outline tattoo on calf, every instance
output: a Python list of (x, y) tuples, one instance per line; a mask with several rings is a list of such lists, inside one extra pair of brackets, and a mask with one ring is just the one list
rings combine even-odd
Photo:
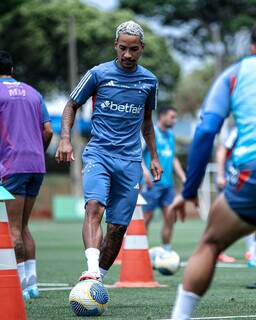
[(100, 267), (106, 270), (107, 270), (111, 267), (115, 260), (118, 254), (121, 247), (124, 235), (126, 231), (127, 227), (123, 225), (118, 225), (108, 224), (108, 227), (106, 236), (105, 236), (100, 249), (100, 264), (99, 262)]

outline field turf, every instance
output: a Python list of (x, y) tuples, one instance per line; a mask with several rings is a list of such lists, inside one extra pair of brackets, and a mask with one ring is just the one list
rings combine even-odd
[[(59, 223), (40, 221), (32, 222), (31, 229), (37, 244), (37, 254), (39, 283), (62, 283), (71, 286), (75, 284), (81, 272), (86, 269), (81, 234), (81, 223)], [(245, 285), (256, 281), (256, 269), (249, 269), (245, 267), (243, 257), (245, 250), (244, 240), (242, 240), (229, 249), (228, 253), (235, 256), (243, 267), (235, 268), (218, 268), (215, 279), (210, 289), (196, 310), (194, 317), (216, 317), (233, 316), (232, 319), (240, 319), (239, 316), (256, 315), (255, 300), (256, 290), (245, 289)], [(146, 288), (138, 289), (109, 289), (110, 299), (108, 311), (98, 319), (139, 319), (143, 320), (156, 319), (167, 319), (170, 313), (170, 307), (174, 302), (176, 289), (181, 280), (183, 269), (182, 267), (175, 276), (162, 276), (156, 270), (154, 274), (155, 278), (159, 283), (168, 285), (164, 287), (151, 289)], [(69, 290), (55, 291), (42, 291), (40, 297), (26, 303), (28, 320), (48, 320), (53, 319), (57, 320), (76, 319), (70, 311), (68, 301)], [(185, 262), (193, 250), (205, 224), (198, 220), (191, 220), (184, 223), (177, 223), (173, 241), (174, 248), (180, 255)], [(150, 247), (160, 244), (160, 221), (154, 221), (151, 226), (149, 239)], [(105, 284), (113, 284), (118, 280), (119, 272), (119, 266), (113, 266), (106, 279)]]

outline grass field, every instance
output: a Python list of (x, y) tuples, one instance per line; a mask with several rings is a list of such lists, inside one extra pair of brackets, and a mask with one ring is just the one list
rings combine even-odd
[[(62, 283), (71, 286), (75, 284), (80, 274), (85, 268), (85, 263), (81, 235), (81, 223), (66, 223), (42, 222), (38, 221), (32, 223), (31, 227), (37, 244), (37, 254), (39, 283)], [(244, 242), (240, 241), (233, 246), (228, 252), (237, 258), (242, 267), (236, 268), (218, 268), (214, 282), (206, 296), (204, 297), (196, 311), (194, 317), (221, 317), (233, 316), (227, 319), (239, 319), (243, 316), (256, 315), (255, 302), (256, 291), (245, 289), (245, 285), (256, 280), (255, 269), (248, 269), (244, 264), (243, 257), (245, 249)], [(176, 289), (181, 280), (183, 268), (174, 276), (162, 276), (156, 270), (154, 274), (156, 280), (168, 287), (149, 289), (145, 288), (139, 289), (109, 289), (110, 299), (108, 310), (100, 319), (142, 319), (146, 320), (153, 319), (167, 319), (170, 313), (170, 306), (174, 301)], [(47, 320), (54, 319), (58, 320), (75, 319), (69, 308), (68, 300), (69, 290), (55, 291), (42, 291), (40, 297), (27, 303), (27, 309), (28, 319), (33, 320), (42, 319)], [(186, 261), (193, 249), (204, 226), (203, 222), (196, 220), (191, 220), (184, 223), (177, 223), (173, 241), (174, 249), (180, 254), (182, 261)], [(149, 240), (150, 246), (160, 245), (160, 222), (156, 221), (151, 225)], [(119, 277), (119, 266), (113, 266), (106, 279), (105, 284), (113, 284)]]

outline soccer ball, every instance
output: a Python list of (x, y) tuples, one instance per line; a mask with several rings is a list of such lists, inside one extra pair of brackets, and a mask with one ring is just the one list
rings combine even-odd
[(169, 251), (171, 252), (166, 251), (165, 252), (161, 254), (156, 256), (155, 261), (155, 268), (158, 269), (159, 272), (164, 275), (171, 275), (175, 274), (178, 270), (180, 266), (180, 258), (178, 254), (174, 251)]
[(153, 267), (153, 269), (156, 269), (155, 263), (156, 257), (161, 255), (165, 253), (167, 251), (165, 250), (160, 246), (156, 246), (158, 247), (153, 247), (149, 249), (149, 252), (151, 263)]
[(80, 281), (74, 286), (70, 293), (69, 297), (69, 301), (71, 309), (77, 316), (97, 316), (101, 315), (105, 311), (109, 298), (108, 292), (107, 291), (103, 284), (98, 281), (89, 279), (89, 280)]

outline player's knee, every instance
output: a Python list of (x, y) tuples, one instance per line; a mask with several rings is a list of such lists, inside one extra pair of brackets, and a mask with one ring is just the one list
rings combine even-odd
[(214, 232), (209, 231), (205, 233), (202, 238), (201, 243), (203, 246), (207, 246), (209, 247), (217, 253), (221, 252), (223, 249), (223, 242), (218, 239), (215, 234)]
[(14, 242), (14, 246), (15, 254), (17, 259), (23, 259), (25, 256), (25, 249), (24, 244), (22, 240), (23, 239), (14, 239), (13, 242)]
[(91, 200), (87, 202), (86, 207), (86, 219), (93, 220), (101, 219), (103, 213), (105, 208), (103, 208), (105, 207), (96, 200)]

